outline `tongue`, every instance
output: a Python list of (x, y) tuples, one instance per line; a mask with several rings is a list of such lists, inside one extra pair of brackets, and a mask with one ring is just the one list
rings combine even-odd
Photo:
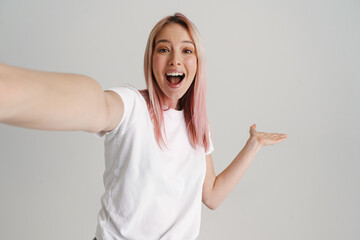
[(172, 77), (168, 77), (169, 82), (174, 85), (178, 84), (179, 82), (180, 84), (181, 78), (177, 76), (170, 76)]

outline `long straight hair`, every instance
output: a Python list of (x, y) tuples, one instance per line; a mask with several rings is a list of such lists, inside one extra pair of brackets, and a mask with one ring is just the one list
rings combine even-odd
[(155, 40), (160, 31), (167, 25), (171, 23), (179, 24), (187, 29), (194, 43), (197, 59), (197, 71), (194, 80), (188, 90), (179, 101), (180, 106), (183, 110), (189, 138), (191, 144), (195, 149), (198, 146), (204, 147), (206, 152), (209, 148), (210, 143), (209, 132), (209, 128), (206, 107), (206, 81), (205, 54), (199, 32), (193, 23), (181, 13), (177, 13), (172, 16), (165, 17), (156, 24), (150, 33), (147, 43), (144, 59), (144, 73), (147, 86), (147, 90), (141, 92), (147, 100), (148, 109), (154, 126), (155, 139), (160, 147), (166, 146), (164, 139), (164, 121), (163, 112), (165, 107), (170, 106), (171, 99), (168, 98), (161, 90), (156, 80), (152, 70), (153, 61), (152, 61), (155, 44)]

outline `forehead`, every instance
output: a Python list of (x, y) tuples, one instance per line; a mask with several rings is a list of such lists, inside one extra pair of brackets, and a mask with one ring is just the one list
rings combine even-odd
[(156, 43), (160, 40), (167, 40), (172, 42), (179, 41), (192, 41), (192, 39), (187, 29), (183, 26), (179, 24), (175, 23), (172, 23), (168, 24), (160, 30), (155, 39), (155, 43)]

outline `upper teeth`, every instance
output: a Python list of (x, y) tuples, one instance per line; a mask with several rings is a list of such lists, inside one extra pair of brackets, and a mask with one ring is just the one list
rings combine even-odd
[(179, 73), (173, 72), (175, 73), (168, 73), (165, 75), (170, 76), (183, 76), (183, 73)]

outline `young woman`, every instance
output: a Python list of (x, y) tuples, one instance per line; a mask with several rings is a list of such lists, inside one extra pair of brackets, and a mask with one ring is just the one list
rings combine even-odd
[(179, 13), (161, 20), (150, 33), (145, 54), (144, 67), (147, 89), (139, 91), (132, 87), (118, 87), (103, 91), (97, 82), (90, 78), (81, 75), (41, 72), (0, 64), (0, 122), (23, 127), (47, 130), (80, 130), (94, 133), (100, 137), (105, 136), (105, 169), (104, 178), (105, 192), (101, 199), (102, 207), (98, 215), (97, 240), (128, 239), (196, 239), (199, 234), (202, 202), (211, 209), (216, 209), (239, 181), (261, 147), (278, 143), (286, 139), (286, 134), (281, 134), (257, 132), (255, 124), (250, 127), (250, 136), (245, 146), (226, 169), (216, 177), (211, 154), (213, 150), (207, 117), (205, 96), (206, 84), (204, 53), (200, 37), (194, 25), (183, 15)]

